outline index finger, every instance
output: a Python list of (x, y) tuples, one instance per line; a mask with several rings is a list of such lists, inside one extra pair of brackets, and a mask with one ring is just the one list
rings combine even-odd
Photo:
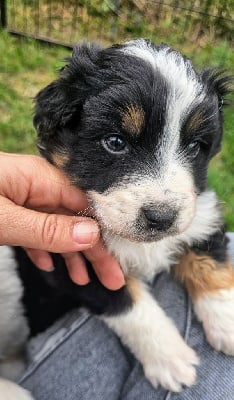
[(74, 211), (74, 212), (83, 210), (84, 211), (89, 208), (89, 206), (85, 192), (79, 188), (72, 185), (69, 179), (59, 170), (44, 160), (39, 160), (42, 164), (41, 170), (38, 173), (37, 181), (33, 180), (30, 189), (26, 206), (35, 208), (40, 207), (40, 209), (52, 211), (54, 209), (61, 207)]
[(108, 253), (102, 240), (99, 240), (97, 244), (88, 250), (82, 251), (85, 256), (91, 263), (99, 279), (105, 287), (111, 290), (117, 290), (121, 288), (125, 283), (124, 275), (118, 262), (112, 255)]

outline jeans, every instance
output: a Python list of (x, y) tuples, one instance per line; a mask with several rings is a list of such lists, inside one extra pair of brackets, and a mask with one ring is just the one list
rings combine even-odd
[[(154, 295), (160, 305), (175, 322), (181, 334), (189, 345), (195, 350), (200, 358), (200, 364), (197, 370), (197, 384), (179, 393), (172, 393), (162, 388), (154, 389), (145, 377), (141, 366), (121, 343), (112, 331), (100, 320), (83, 309), (72, 311), (45, 332), (39, 335), (30, 342), (28, 348), (28, 367), (20, 382), (21, 385), (32, 392), (36, 400), (152, 400), (234, 400), (234, 359), (212, 349), (205, 339), (202, 327), (195, 317), (190, 299), (184, 289), (170, 274), (161, 273), (156, 278), (153, 284)], [(231, 240), (229, 245), (230, 255), (234, 262), (234, 234), (229, 235)]]

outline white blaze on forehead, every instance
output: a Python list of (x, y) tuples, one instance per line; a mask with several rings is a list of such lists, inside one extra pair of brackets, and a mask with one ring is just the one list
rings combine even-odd
[(159, 71), (161, 75), (166, 79), (168, 92), (167, 97), (167, 106), (165, 119), (166, 123), (164, 129), (164, 134), (162, 137), (162, 146), (168, 159), (174, 158), (174, 155), (178, 149), (181, 126), (190, 109), (203, 101), (204, 95), (203, 84), (199, 81), (197, 76), (190, 61), (186, 59), (178, 52), (173, 50), (167, 46), (156, 48), (153, 47), (144, 40), (138, 40), (127, 42), (122, 51), (126, 54), (135, 56), (142, 59), (150, 64), (155, 72)]
[(202, 83), (199, 81), (197, 76), (190, 61), (182, 56), (179, 52), (173, 50), (168, 46), (166, 46), (155, 48), (151, 46), (144, 40), (134, 40), (126, 43), (126, 46), (121, 51), (127, 54), (135, 56), (142, 59), (147, 62), (150, 63), (154, 70), (159, 72), (166, 80), (168, 84), (168, 87), (171, 91), (171, 95), (174, 95), (176, 100), (179, 101), (182, 110), (186, 109), (193, 101), (197, 99), (197, 96), (201, 95), (203, 87)]

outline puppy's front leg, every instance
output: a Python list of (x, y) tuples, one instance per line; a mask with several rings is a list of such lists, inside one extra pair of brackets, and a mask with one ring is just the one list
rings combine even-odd
[(222, 351), (228, 355), (234, 355), (234, 269), (228, 259), (223, 262), (219, 262), (209, 255), (198, 253), (194, 251), (190, 251), (183, 257), (175, 268), (176, 275), (179, 280), (184, 283), (187, 288), (189, 293), (193, 299), (195, 311), (198, 318), (202, 323), (205, 331), (208, 342), (218, 351)]
[(198, 363), (198, 359), (194, 351), (186, 344), (173, 323), (165, 314), (151, 295), (144, 284), (134, 278), (130, 278), (127, 283), (128, 291), (133, 301), (131, 307), (124, 312), (114, 316), (104, 317), (105, 322), (115, 331), (122, 340), (130, 349), (143, 366), (144, 370), (146, 376), (155, 388), (159, 383), (165, 388), (176, 392), (180, 391), (183, 385), (190, 386), (195, 383), (196, 375), (195, 367)]

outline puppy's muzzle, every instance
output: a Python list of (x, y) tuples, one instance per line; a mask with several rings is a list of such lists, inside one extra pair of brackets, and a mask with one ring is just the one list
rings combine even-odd
[(153, 230), (161, 232), (165, 232), (169, 230), (173, 225), (174, 224), (178, 214), (177, 210), (166, 205), (158, 204), (157, 205), (151, 206), (142, 207), (141, 212), (142, 215), (146, 223), (147, 227), (151, 230)]

